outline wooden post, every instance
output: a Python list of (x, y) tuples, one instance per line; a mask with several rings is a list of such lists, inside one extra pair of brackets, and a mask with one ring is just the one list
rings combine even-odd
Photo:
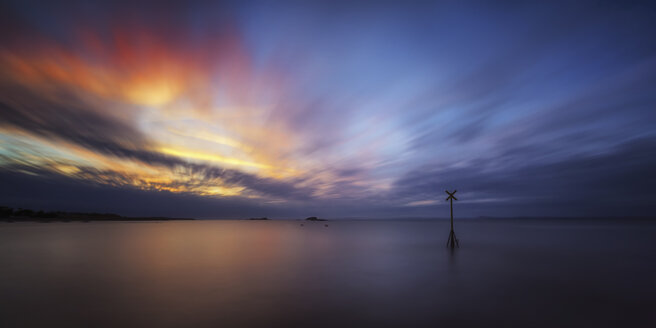
[(445, 191), (449, 196), (445, 199), (450, 202), (450, 210), (451, 218), (450, 223), (451, 227), (449, 235), (446, 246), (451, 248), (452, 249), (456, 248), (457, 246), (459, 249), (459, 242), (455, 235), (453, 221), (453, 200), (459, 200), (453, 195), (458, 191), (456, 190), (452, 191), (454, 192)]
[(450, 201), (450, 217), (451, 231), (455, 230), (454, 229), (453, 224), (453, 198), (451, 198)]

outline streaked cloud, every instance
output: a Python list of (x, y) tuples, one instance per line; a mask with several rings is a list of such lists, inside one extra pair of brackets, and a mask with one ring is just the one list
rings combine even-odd
[[(271, 6), (257, 2), (164, 4), (99, 2), (91, 4), (20, 1), (3, 3), (0, 55), (0, 168), (13, 179), (38, 177), (105, 188), (181, 195), (244, 208), (287, 206), (289, 212), (308, 207), (331, 213), (433, 215), (445, 188), (458, 188), (472, 215), (528, 213), (530, 208), (555, 214), (586, 214), (586, 193), (608, 198), (609, 205), (613, 195), (597, 191), (597, 183), (609, 188), (625, 188), (621, 177), (639, 184), (636, 173), (653, 161), (653, 155), (640, 155), (653, 145), (656, 96), (656, 44), (648, 31), (656, 29), (649, 10), (640, 4), (571, 3), (567, 4), (434, 4), (421, 2), (338, 5), (331, 2)], [(545, 199), (558, 196), (559, 189), (576, 190), (573, 204), (554, 211)], [(649, 208), (643, 195), (635, 201), (637, 208)]]

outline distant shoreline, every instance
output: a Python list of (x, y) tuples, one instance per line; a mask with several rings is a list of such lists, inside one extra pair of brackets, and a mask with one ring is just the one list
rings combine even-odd
[(175, 221), (182, 220), (184, 221), (197, 220), (193, 218), (180, 218), (158, 217), (65, 217), (49, 218), (27, 217), (0, 217), (0, 222), (6, 222), (10, 223), (19, 222), (40, 222), (44, 223), (55, 222), (115, 222), (119, 221), (126, 222), (151, 221)]
[(79, 222), (102, 221), (161, 221), (184, 220), (196, 220), (193, 218), (181, 218), (159, 217), (127, 217), (112, 213), (95, 213), (75, 212), (53, 211), (43, 212), (45, 211), (34, 211), (30, 209), (23, 209), (21, 208), (15, 209), (8, 207), (0, 206), (0, 221), (11, 222)]
[[(274, 221), (327, 221), (327, 219), (315, 217), (299, 218), (284, 217), (274, 219), (267, 217), (252, 217), (248, 218), (240, 217), (212, 217), (188, 218), (157, 216), (132, 217), (111, 213), (81, 212), (51, 211), (35, 210), (0, 206), (0, 222), (86, 222), (127, 222), (154, 221), (229, 220)], [(506, 217), (484, 216), (476, 217), (462, 217), (456, 218), (459, 222), (476, 221), (494, 221), (537, 222), (546, 220), (551, 221), (575, 222), (598, 221), (641, 221), (656, 222), (656, 217), (650, 216), (577, 216), (512, 216)], [(342, 221), (416, 221), (449, 220), (445, 217), (385, 217), (380, 218), (370, 217), (336, 217), (329, 220)]]

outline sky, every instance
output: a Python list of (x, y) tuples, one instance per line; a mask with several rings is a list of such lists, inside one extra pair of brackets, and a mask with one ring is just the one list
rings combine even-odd
[(42, 1), (20, 0), (0, 3), (0, 205), (33, 209), (107, 212), (140, 216), (161, 215), (205, 218), (276, 217), (449, 217), (445, 191), (457, 189), (456, 216), (655, 216), (656, 207), (656, 8), (648, 2), (618, 1), (452, 1), (296, 1), (290, 2)]

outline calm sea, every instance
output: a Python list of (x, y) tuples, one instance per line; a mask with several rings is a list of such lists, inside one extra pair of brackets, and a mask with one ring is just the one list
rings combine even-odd
[(448, 220), (391, 220), (308, 222), (294, 221), (209, 221), (49, 223), (0, 223), (0, 327), (339, 327), (390, 326), (407, 327), (656, 327), (656, 221), (600, 220), (477, 219), (456, 221), (456, 233), (462, 247), (452, 252), (444, 248), (448, 233)]

